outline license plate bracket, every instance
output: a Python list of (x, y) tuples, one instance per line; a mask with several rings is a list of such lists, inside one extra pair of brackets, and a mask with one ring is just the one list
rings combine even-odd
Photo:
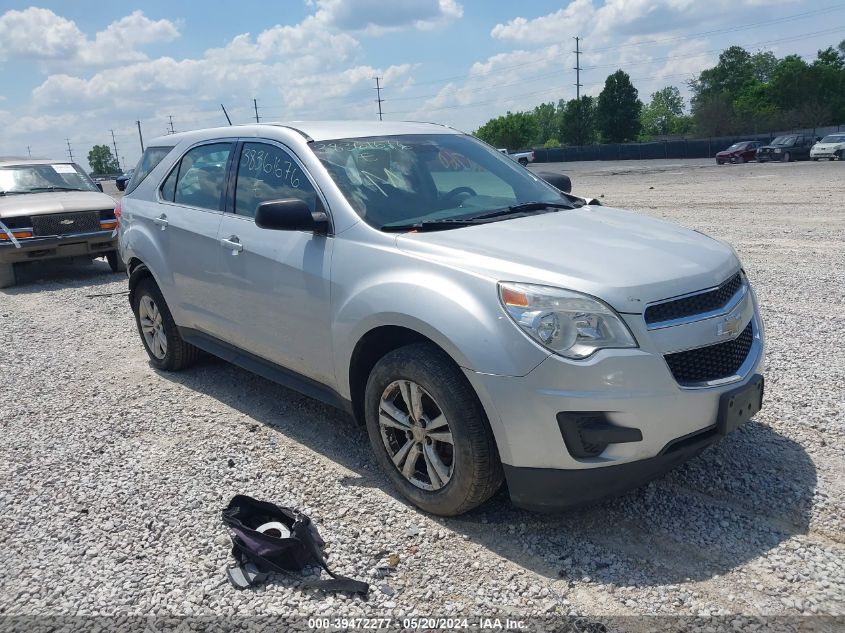
[(752, 418), (755, 414), (761, 410), (764, 391), (764, 380), (762, 375), (755, 375), (746, 385), (723, 394), (720, 398), (717, 422), (717, 430), (722, 435), (727, 435)]

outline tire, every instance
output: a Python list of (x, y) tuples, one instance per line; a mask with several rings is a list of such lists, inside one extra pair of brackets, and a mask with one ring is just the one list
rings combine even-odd
[[(828, 161), (833, 161), (837, 159), (834, 157), (830, 157), (829, 156)], [(813, 159), (816, 160), (818, 159)]]
[[(178, 328), (155, 281), (149, 276), (139, 282), (132, 295), (132, 306), (139, 334), (150, 359), (151, 364), (158, 369), (168, 371), (176, 371), (186, 368), (195, 362), (198, 354), (198, 349), (184, 341), (179, 333)], [(145, 329), (152, 328), (151, 336), (145, 335)], [(151, 313), (149, 301), (151, 301), (156, 313)], [(151, 324), (142, 326), (142, 319)], [(161, 346), (161, 337), (163, 337), (165, 345)]]
[(782, 156), (782, 162), (791, 162), (791, 155), (789, 152), (785, 152)]
[(717, 165), (723, 165), (724, 163), (724, 161), (717, 160)]
[(528, 165), (528, 159), (523, 157), (523, 158), (518, 159), (518, 161), (521, 165), (526, 166)]
[(761, 158), (759, 157), (755, 157), (755, 161), (758, 163), (762, 163), (763, 162)]
[(819, 159), (815, 157), (811, 159), (813, 160), (811, 161), (817, 162)]
[(740, 156), (737, 159), (737, 163), (740, 164), (744, 164), (746, 161), (744, 157)]
[(106, 254), (106, 259), (111, 269), (114, 273), (126, 271), (126, 266), (120, 256), (118, 251), (114, 250)]
[(840, 161), (845, 160), (845, 151), (841, 150), (840, 150), (836, 152), (836, 156)]
[[(443, 516), (455, 516), (486, 502), (499, 488), (503, 480), (503, 473), (495, 441), (484, 411), (469, 382), (452, 360), (440, 349), (428, 342), (406, 346), (390, 352), (377, 362), (368, 379), (365, 394), (365, 415), (368, 434), (378, 462), (388, 478), (404, 497), (424, 511)], [(414, 406), (405, 403), (412, 392), (419, 394), (417, 415), (413, 414)]]
[(13, 263), (2, 263), (0, 266), (0, 288), (5, 288), (14, 286), (16, 283), (16, 277), (15, 268)]

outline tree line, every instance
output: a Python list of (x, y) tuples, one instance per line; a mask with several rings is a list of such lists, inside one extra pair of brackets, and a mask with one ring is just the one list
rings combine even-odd
[(796, 54), (778, 58), (768, 50), (752, 53), (739, 46), (732, 46), (722, 52), (716, 65), (703, 71), (688, 83), (691, 94), (689, 110), (677, 86), (667, 86), (653, 93), (648, 103), (643, 103), (628, 74), (621, 69), (608, 76), (599, 96), (538, 104), (532, 111), (510, 112), (486, 122), (473, 134), (496, 147), (515, 148), (643, 141), (674, 135), (719, 136), (747, 133), (764, 133), (793, 128), (812, 128), (845, 122), (845, 39), (837, 46), (819, 50), (816, 58), (810, 63)]

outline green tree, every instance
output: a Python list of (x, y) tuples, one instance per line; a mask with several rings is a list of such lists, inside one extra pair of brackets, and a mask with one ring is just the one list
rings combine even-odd
[(604, 87), (597, 100), (596, 109), (596, 116), (597, 126), (603, 140), (611, 142), (623, 142), (636, 139), (640, 129), (640, 116), (642, 108), (642, 103), (638, 97), (638, 92), (631, 82), (629, 75), (622, 70), (618, 70), (607, 78)]
[(531, 114), (537, 127), (537, 132), (536, 137), (532, 140), (534, 144), (538, 146), (543, 145), (548, 139), (560, 137), (559, 122), (555, 105), (551, 103), (543, 103), (535, 107)]
[(643, 108), (641, 115), (642, 131), (645, 136), (655, 136), (672, 134), (677, 126), (677, 120), (684, 114), (684, 102), (678, 87), (668, 86), (651, 95), (651, 102)]
[(528, 146), (537, 136), (537, 126), (532, 114), (523, 112), (512, 113), (508, 111), (505, 115), (490, 120), (482, 126), (475, 132), (475, 136), (498, 148), (518, 149)]
[(594, 98), (587, 96), (582, 96), (579, 100), (573, 99), (565, 103), (561, 100), (558, 107), (559, 115), (559, 126), (563, 140), (570, 145), (582, 146), (594, 143), (597, 139), (596, 124), (596, 107)]
[(93, 174), (98, 175), (112, 174), (120, 172), (120, 168), (118, 162), (112, 155), (110, 148), (106, 145), (95, 145), (89, 152), (87, 158)]
[(752, 69), (752, 78), (759, 82), (768, 82), (771, 78), (779, 62), (777, 57), (771, 51), (761, 51), (752, 55), (750, 61)]
[(694, 113), (699, 101), (705, 101), (717, 94), (726, 94), (731, 102), (747, 82), (754, 79), (755, 66), (752, 62), (752, 55), (740, 46), (733, 46), (720, 53), (719, 61), (715, 67), (702, 71), (697, 79), (693, 80), (689, 84), (693, 92), (692, 104)]

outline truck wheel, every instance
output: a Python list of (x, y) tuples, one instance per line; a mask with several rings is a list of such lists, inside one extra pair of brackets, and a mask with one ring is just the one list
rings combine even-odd
[(119, 272), (126, 272), (126, 266), (119, 254), (118, 251), (112, 251), (106, 254), (106, 259), (112, 271), (116, 273)]
[(132, 295), (132, 306), (138, 330), (145, 348), (154, 367), (168, 371), (177, 371), (193, 364), (197, 357), (198, 349), (183, 340), (160, 291), (154, 280), (149, 276), (139, 282)]
[(16, 283), (16, 277), (14, 264), (10, 263), (0, 264), (0, 288), (13, 287)]
[(444, 516), (458, 515), (480, 505), (497, 491), (504, 478), (494, 438), (482, 406), (467, 379), (447, 355), (432, 344), (421, 343), (406, 346), (390, 352), (377, 362), (368, 379), (365, 394), (365, 415), (368, 434), (378, 462), (395, 487), (410, 501), (425, 511)]
[(519, 158), (518, 161), (521, 165), (526, 166), (527, 166), (528, 162), (529, 162), (527, 158), (523, 157), (521, 158)]

